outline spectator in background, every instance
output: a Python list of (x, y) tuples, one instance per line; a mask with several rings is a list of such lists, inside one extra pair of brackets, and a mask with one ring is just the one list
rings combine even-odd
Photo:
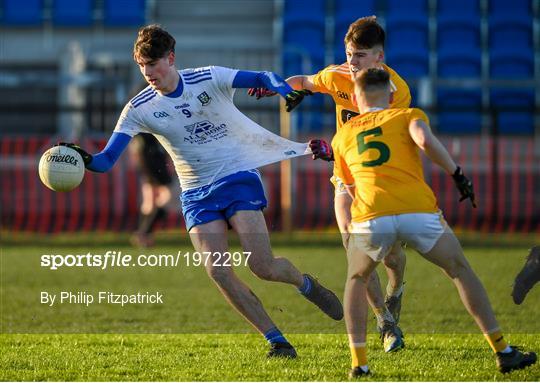
[(132, 159), (140, 173), (141, 177), (141, 195), (142, 199), (140, 207), (140, 211), (137, 231), (132, 236), (131, 241), (133, 245), (141, 247), (148, 247), (153, 245), (154, 241), (152, 233), (158, 220), (165, 219), (167, 214), (166, 209), (166, 205), (170, 202), (172, 194), (170, 187), (172, 183), (172, 178), (167, 167), (167, 155), (164, 149), (155, 138), (152, 134), (142, 133), (136, 136), (129, 145), (130, 153)]

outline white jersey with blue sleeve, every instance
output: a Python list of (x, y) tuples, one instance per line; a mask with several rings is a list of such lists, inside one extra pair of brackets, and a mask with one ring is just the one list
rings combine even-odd
[(310, 153), (307, 144), (294, 142), (274, 134), (254, 122), (237, 109), (233, 102), (234, 89), (232, 83), (238, 71), (222, 67), (211, 66), (200, 68), (179, 70), (180, 78), (178, 89), (170, 94), (162, 95), (150, 86), (144, 89), (125, 106), (114, 131), (133, 136), (142, 132), (154, 134), (172, 158), (182, 189), (187, 190), (207, 185), (230, 174), (255, 168), (286, 159)]

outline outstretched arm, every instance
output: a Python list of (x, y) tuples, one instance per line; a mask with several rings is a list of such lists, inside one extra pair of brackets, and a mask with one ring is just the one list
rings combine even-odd
[(262, 89), (267, 91), (279, 93), (286, 101), (286, 107), (287, 113), (291, 111), (297, 106), (298, 106), (306, 95), (310, 95), (313, 93), (308, 90), (294, 90), (278, 75), (272, 72), (239, 71), (236, 75), (232, 85), (235, 88), (250, 88), (248, 94), (255, 95), (260, 99), (261, 95), (256, 93)]
[(109, 170), (115, 163), (127, 146), (131, 138), (128, 134), (122, 133), (113, 133), (107, 144), (103, 150), (97, 154), (93, 155), (93, 159), (91, 163), (87, 166), (87, 169), (97, 172), (105, 172)]
[[(314, 93), (316, 87), (313, 80), (314, 75), (298, 75), (290, 77), (286, 80), (286, 83), (295, 90), (307, 90)], [(276, 96), (277, 92), (268, 89), (264, 87), (253, 87), (248, 90), (248, 96), (254, 96), (258, 99), (265, 97), (269, 97)]]
[(434, 162), (446, 171), (450, 175), (454, 173), (457, 167), (457, 166), (446, 149), (439, 140), (435, 137), (430, 128), (423, 120), (418, 119), (410, 122), (409, 127), (409, 132), (411, 137), (418, 147)]
[(293, 89), (298, 90), (305, 89), (309, 90), (313, 92), (315, 91), (315, 85), (313, 81), (314, 75), (298, 75), (287, 78), (286, 81)]
[(471, 181), (464, 175), (462, 170), (454, 161), (444, 146), (433, 134), (428, 124), (419, 118), (410, 122), (409, 127), (409, 134), (418, 147), (434, 162), (446, 171), (453, 179), (457, 188), (461, 194), (460, 202), (469, 198), (473, 206), (476, 207), (474, 189)]
[(259, 88), (263, 87), (278, 93), (285, 98), (293, 89), (278, 75), (272, 72), (264, 71), (260, 72), (252, 71), (238, 71), (233, 81), (232, 88)]
[(115, 132), (112, 135), (104, 149), (100, 152), (94, 155), (90, 154), (83, 149), (76, 145), (71, 143), (60, 143), (60, 145), (69, 146), (81, 154), (87, 169), (96, 172), (107, 172), (115, 163), (128, 144), (131, 138), (128, 134)]

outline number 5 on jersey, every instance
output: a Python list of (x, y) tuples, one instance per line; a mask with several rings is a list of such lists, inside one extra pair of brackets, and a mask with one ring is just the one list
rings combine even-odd
[(357, 135), (358, 153), (360, 155), (366, 151), (372, 149), (379, 151), (380, 154), (378, 158), (368, 161), (363, 161), (362, 164), (365, 167), (372, 167), (379, 166), (383, 164), (389, 160), (390, 156), (390, 150), (388, 146), (384, 143), (380, 141), (372, 141), (366, 142), (365, 139), (370, 136), (378, 137), (382, 135), (382, 131), (381, 127), (377, 127), (372, 129), (362, 132)]

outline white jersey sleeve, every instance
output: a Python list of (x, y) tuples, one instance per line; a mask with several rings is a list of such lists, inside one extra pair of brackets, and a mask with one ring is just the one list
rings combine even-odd
[(119, 118), (115, 127), (114, 132), (124, 133), (132, 137), (142, 132), (148, 132), (144, 125), (138, 116), (136, 111), (130, 102), (124, 108)]
[(132, 137), (142, 132), (149, 132), (138, 112), (136, 109), (141, 99), (143, 103), (147, 99), (151, 99), (156, 96), (156, 92), (148, 86), (129, 102), (124, 107), (115, 127), (114, 132), (123, 133), (127, 134)]
[(222, 94), (226, 98), (232, 101), (234, 96), (235, 90), (232, 86), (235, 78), (238, 72), (238, 70), (217, 66), (212, 66), (210, 67), (214, 80), (214, 84)]

